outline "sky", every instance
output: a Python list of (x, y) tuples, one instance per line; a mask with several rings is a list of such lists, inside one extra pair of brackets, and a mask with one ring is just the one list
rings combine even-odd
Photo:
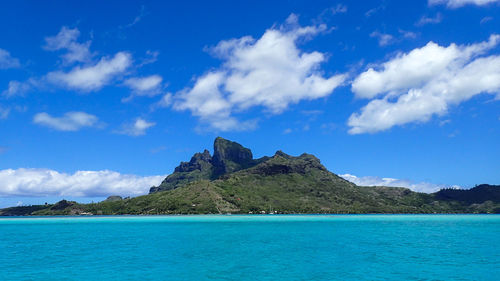
[(62, 198), (84, 202), (98, 201), (110, 195), (135, 196), (146, 194), (151, 186), (156, 185), (182, 161), (188, 161), (194, 153), (212, 148), (215, 137), (221, 136), (251, 148), (255, 157), (274, 154), (278, 149), (295, 156), (306, 152), (316, 155), (329, 170), (359, 185), (403, 186), (419, 192), (434, 192), (444, 187), (469, 188), (481, 183), (500, 184), (500, 0), (444, 0), (400, 1), (380, 0), (376, 1), (111, 1), (21, 1), (3, 2), (0, 13), (0, 207), (56, 202)]

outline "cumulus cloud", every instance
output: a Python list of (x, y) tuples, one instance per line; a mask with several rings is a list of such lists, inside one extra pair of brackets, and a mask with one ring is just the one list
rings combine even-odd
[(440, 46), (433, 42), (404, 54), (399, 54), (391, 60), (371, 68), (359, 75), (352, 83), (352, 90), (358, 98), (372, 99), (360, 112), (352, 114), (348, 121), (351, 134), (370, 133), (386, 130), (394, 126), (401, 125), (412, 122), (426, 122), (434, 115), (445, 115), (450, 106), (458, 104), (480, 93), (499, 94), (500, 88), (500, 56), (496, 55), (483, 56), (500, 42), (500, 35), (491, 35), (488, 41), (469, 45), (460, 45), (452, 44), (447, 47)]
[(50, 51), (65, 50), (67, 51), (62, 57), (65, 63), (82, 62), (86, 62), (90, 60), (92, 56), (89, 50), (90, 45), (92, 41), (88, 41), (84, 43), (78, 43), (77, 40), (80, 35), (80, 32), (77, 28), (71, 29), (65, 26), (64, 26), (56, 36), (46, 37), (45, 40), (46, 44), (42, 47), (46, 50)]
[(122, 130), (119, 133), (128, 135), (133, 136), (140, 136), (145, 134), (147, 129), (148, 129), (156, 125), (157, 124), (153, 122), (149, 122), (141, 118), (137, 118), (134, 122), (127, 124), (124, 125)]
[[(91, 42), (90, 40), (83, 43), (77, 42), (81, 32), (76, 28), (73, 29), (63, 26), (57, 35), (46, 37), (43, 49), (50, 51), (65, 51), (61, 56), (64, 61), (60, 70), (50, 72), (40, 77), (32, 77), (25, 81), (9, 81), (8, 88), (2, 91), (2, 96), (9, 98), (17, 96), (21, 96), (30, 91), (44, 89), (42, 90), (50, 89), (54, 87), (63, 88), (84, 92), (98, 91), (105, 86), (114, 84), (118, 85), (122, 83), (132, 89), (131, 95), (122, 101), (130, 100), (134, 96), (152, 96), (161, 94), (162, 77), (158, 75), (153, 75), (145, 77), (133, 77), (123, 80), (123, 78), (128, 76), (128, 71), (133, 65), (132, 55), (128, 52), (119, 52), (112, 56), (104, 56), (97, 60), (94, 59), (94, 54), (89, 50)], [(3, 67), (13, 67), (19, 64), (17, 59), (11, 58), (9, 53), (0, 48), (0, 69)], [(159, 52), (147, 51), (147, 58), (135, 66), (137, 68), (156, 61)]]
[[(60, 88), (65, 88), (82, 92), (87, 92), (98, 91), (103, 87), (108, 85), (115, 84), (128, 75), (127, 71), (133, 66), (133, 62), (132, 55), (128, 52), (123, 51), (117, 53), (112, 56), (103, 56), (98, 59), (94, 59), (94, 54), (89, 51), (91, 40), (81, 44), (77, 40), (80, 34), (79, 30), (75, 28), (62, 27), (60, 31), (56, 36), (46, 37), (43, 48), (48, 51), (53, 51), (64, 50), (65, 52), (61, 55), (63, 62), (59, 70), (50, 72), (40, 77), (32, 77), (25, 81), (10, 81), (7, 89), (2, 92), (3, 97), (21, 96), (30, 91), (43, 89), (48, 90), (55, 87)], [(137, 90), (136, 94), (143, 94), (152, 95), (155, 91), (143, 91), (146, 83), (138, 80), (131, 80), (129, 85)], [(153, 56), (146, 61), (135, 67), (139, 67), (146, 63), (150, 63), (156, 60), (157, 53), (148, 52), (148, 56)], [(148, 81), (150, 82), (160, 76), (151, 76)]]
[[(358, 177), (354, 175), (348, 174), (343, 174), (339, 176), (357, 185), (362, 186), (381, 186), (400, 187), (404, 187), (417, 192), (431, 193), (436, 192), (444, 188), (449, 188), (450, 186), (425, 182), (415, 183), (408, 180), (404, 180), (392, 178), (371, 177), (371, 176), (362, 177)], [(460, 188), (457, 186), (451, 186), (454, 188)]]
[(240, 112), (253, 107), (261, 107), (271, 114), (279, 114), (290, 106), (303, 100), (311, 100), (326, 97), (347, 78), (343, 74), (324, 77), (320, 70), (320, 64), (326, 60), (325, 54), (315, 51), (308, 53), (301, 51), (297, 46), (298, 42), (306, 40), (319, 33), (326, 30), (326, 26), (322, 25), (302, 27), (298, 25), (296, 16), (292, 14), (283, 26), (270, 28), (258, 39), (248, 36), (240, 38), (221, 41), (214, 47), (210, 49), (211, 53), (224, 61), (221, 67), (208, 72), (195, 80), (193, 87), (184, 89), (175, 95), (173, 101), (173, 108), (177, 110), (189, 110), (195, 116), (199, 117), (202, 122), (207, 123), (213, 128), (224, 131), (242, 129), (250, 129), (255, 127), (255, 120), (241, 122), (234, 117), (234, 113)]
[(132, 59), (130, 54), (126, 52), (118, 52), (113, 58), (103, 57), (97, 64), (85, 67), (77, 66), (68, 72), (58, 71), (48, 73), (47, 78), (51, 83), (56, 84), (63, 85), (69, 88), (79, 90), (86, 92), (98, 90), (107, 84), (118, 75), (122, 74), (132, 63)]
[(438, 5), (442, 4), (447, 6), (449, 8), (458, 8), (462, 7), (466, 5), (473, 5), (482, 6), (493, 3), (496, 3), (500, 2), (500, 0), (430, 0), (428, 1), (429, 5)]
[(228, 101), (220, 90), (220, 87), (225, 78), (224, 74), (220, 72), (213, 73), (209, 73), (197, 80), (193, 88), (180, 92), (175, 96), (176, 100), (174, 106), (175, 110), (190, 110), (194, 116), (198, 117), (204, 122), (208, 123), (214, 128), (225, 131), (244, 127), (237, 119), (231, 116), (232, 104)]
[(47, 113), (43, 112), (35, 115), (33, 119), (33, 123), (37, 124), (61, 131), (77, 131), (85, 127), (92, 127), (97, 125), (98, 119), (96, 116), (83, 112), (66, 112), (63, 116), (59, 117), (53, 117)]
[(11, 54), (7, 51), (3, 49), (0, 48), (0, 69), (3, 69), (16, 68), (20, 67), (20, 63), (18, 59), (11, 56)]
[(382, 33), (378, 31), (375, 31), (370, 34), (370, 37), (375, 38), (378, 40), (379, 46), (386, 46), (391, 44), (395, 42), (395, 40), (393, 36), (389, 34)]
[(22, 168), (18, 169), (10, 169), (0, 170), (0, 196), (24, 196), (31, 197), (54, 196), (95, 197), (103, 197), (111, 195), (133, 196), (147, 194), (151, 186), (160, 184), (165, 176), (148, 176), (144, 177), (133, 175), (121, 174), (117, 172), (107, 170), (97, 171), (78, 171), (72, 174), (62, 173), (53, 170), (45, 169), (29, 169)]
[(50, 72), (43, 77), (35, 78), (30, 78), (24, 82), (14, 80), (9, 82), (7, 89), (2, 92), (3, 96), (9, 98), (17, 96), (23, 96), (28, 92), (37, 89), (49, 89), (52, 87), (59, 87), (71, 89), (84, 92), (98, 91), (103, 87), (112, 83), (114, 79), (122, 75), (126, 74), (127, 69), (132, 65), (132, 56), (127, 52), (120, 52), (111, 57), (104, 57), (96, 63), (90, 63), (73, 67), (70, 71), (65, 71), (61, 70)]
[(161, 94), (161, 86), (163, 78), (158, 75), (150, 75), (152, 76), (140, 77), (133, 77), (128, 79), (124, 81), (124, 84), (132, 90), (132, 95), (124, 99), (124, 101), (130, 100), (134, 96), (149, 96), (149, 97)]

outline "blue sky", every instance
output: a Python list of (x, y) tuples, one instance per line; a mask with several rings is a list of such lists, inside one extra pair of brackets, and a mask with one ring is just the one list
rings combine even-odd
[(3, 4), (0, 13), (0, 193), (0, 207), (21, 204), (31, 204), (67, 198), (87, 202), (115, 194), (134, 196), (147, 193), (149, 187), (160, 182), (181, 161), (187, 161), (194, 153), (210, 147), (216, 135), (237, 141), (252, 149), (255, 156), (273, 155), (278, 148), (294, 156), (306, 152), (317, 155), (328, 169), (358, 184), (406, 186), (417, 191), (432, 192), (444, 186), (470, 187), (480, 183), (499, 184), (500, 132), (500, 2), (495, 0), (431, 0), (427, 1), (254, 1), (181, 2), (155, 1), (86, 1), (81, 3), (62, 1), (17, 1)]

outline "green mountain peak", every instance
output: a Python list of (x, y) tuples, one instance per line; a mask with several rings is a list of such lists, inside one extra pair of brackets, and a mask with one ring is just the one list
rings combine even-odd
[(174, 189), (187, 183), (199, 180), (214, 180), (221, 176), (254, 166), (260, 161), (254, 160), (251, 150), (242, 146), (241, 144), (225, 139), (221, 137), (217, 137), (214, 142), (213, 150), (214, 152), (213, 157), (206, 148), (203, 153), (195, 153), (189, 162), (182, 162), (174, 169), (174, 173), (170, 175), (158, 186), (150, 188), (150, 193)]

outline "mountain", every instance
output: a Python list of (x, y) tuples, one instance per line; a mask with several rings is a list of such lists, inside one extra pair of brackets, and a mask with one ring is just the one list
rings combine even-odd
[(103, 215), (124, 214), (181, 214), (262, 213), (433, 213), (500, 213), (500, 186), (482, 185), (469, 190), (457, 190), (445, 189), (433, 194), (417, 193), (406, 188), (388, 187), (370, 187), (358, 186), (327, 170), (314, 155), (304, 153), (295, 157), (278, 150), (273, 156), (254, 159), (251, 150), (237, 143), (219, 137), (214, 140), (213, 156), (208, 150), (194, 154), (189, 162), (182, 162), (159, 186), (151, 187), (150, 194), (133, 198), (122, 198), (114, 195), (102, 202), (90, 204), (80, 204), (76, 202), (64, 200), (52, 205), (7, 208), (0, 211), (0, 215), (66, 215), (89, 214)]
[(161, 191), (171, 190), (197, 180), (214, 180), (224, 175), (254, 166), (268, 159), (268, 157), (264, 157), (260, 159), (254, 159), (251, 150), (237, 143), (218, 137), (214, 140), (214, 154), (212, 157), (207, 149), (203, 153), (195, 153), (189, 162), (181, 162), (179, 166), (175, 168), (174, 173), (170, 175), (157, 187), (151, 187), (150, 193)]
[(500, 203), (500, 185), (494, 185), (482, 184), (468, 190), (458, 189), (443, 189), (436, 193), (436, 198), (440, 200), (447, 201), (457, 201), (462, 202), (468, 204), (480, 204), (487, 201), (491, 201), (493, 203)]

